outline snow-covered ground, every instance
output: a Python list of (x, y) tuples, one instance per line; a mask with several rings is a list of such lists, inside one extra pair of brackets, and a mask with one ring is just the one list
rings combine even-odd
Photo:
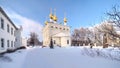
[(45, 48), (36, 47), (34, 48), (29, 48), (25, 50), (20, 50), (14, 53), (8, 54), (7, 54), (4, 56), (8, 58), (5, 61), (5, 58), (1, 57), (0, 58), (0, 68), (120, 68), (120, 51), (119, 49), (109, 48), (105, 49), (99, 48), (95, 48), (91, 49), (88, 47), (73, 47), (61, 48), (57, 47), (53, 49)]

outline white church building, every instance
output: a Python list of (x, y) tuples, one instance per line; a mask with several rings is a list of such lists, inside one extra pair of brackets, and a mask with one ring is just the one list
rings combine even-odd
[(21, 36), (22, 27), (18, 28), (15, 26), (15, 25), (10, 19), (1, 7), (0, 8), (0, 53), (6, 51), (8, 49), (14, 49), (20, 47), (22, 43)]
[(50, 20), (51, 21), (47, 21), (46, 20), (45, 25), (43, 29), (43, 46), (49, 46), (50, 44), (51, 38), (54, 46), (59, 46), (64, 47), (72, 45), (71, 44), (70, 28), (71, 27), (67, 26), (67, 20), (65, 16), (64, 20), (64, 24), (62, 26), (62, 24), (57, 22), (57, 17), (55, 13), (53, 16), (52, 11), (49, 16)]

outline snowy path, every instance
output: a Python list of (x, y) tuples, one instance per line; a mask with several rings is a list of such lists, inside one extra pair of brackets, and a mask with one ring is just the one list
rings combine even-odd
[(58, 48), (54, 49), (44, 48), (40, 49), (42, 48), (37, 48), (35, 49), (34, 49), (28, 52), (28, 53), (22, 66), (22, 68), (120, 68), (120, 61), (116, 61), (108, 59), (97, 57), (91, 58), (93, 57), (85, 56), (80, 54), (80, 48)]

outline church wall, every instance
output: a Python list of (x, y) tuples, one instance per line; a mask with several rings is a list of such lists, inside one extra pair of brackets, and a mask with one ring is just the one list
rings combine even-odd
[[(72, 45), (71, 44), (71, 42), (70, 37), (62, 37), (61, 40), (61, 46), (63, 47)], [(69, 40), (69, 44), (67, 44), (67, 40)]]
[(53, 42), (53, 45), (56, 46), (60, 46), (61, 44), (61, 38), (59, 37), (54, 37), (52, 38)]
[(52, 36), (62, 32), (64, 33), (68, 33), (66, 34), (70, 33), (70, 28), (66, 26), (61, 25), (52, 23), (51, 22), (49, 27), (50, 29), (50, 36)]
[(49, 30), (49, 26), (47, 24), (43, 29), (43, 46), (49, 46), (50, 42)]

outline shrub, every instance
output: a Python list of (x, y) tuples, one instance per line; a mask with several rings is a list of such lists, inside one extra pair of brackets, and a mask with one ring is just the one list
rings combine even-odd
[(6, 53), (12, 53), (16, 51), (16, 49), (8, 49)]
[(22, 49), (26, 49), (26, 47), (24, 46), (20, 46), (22, 47), (17, 48), (17, 50)]

